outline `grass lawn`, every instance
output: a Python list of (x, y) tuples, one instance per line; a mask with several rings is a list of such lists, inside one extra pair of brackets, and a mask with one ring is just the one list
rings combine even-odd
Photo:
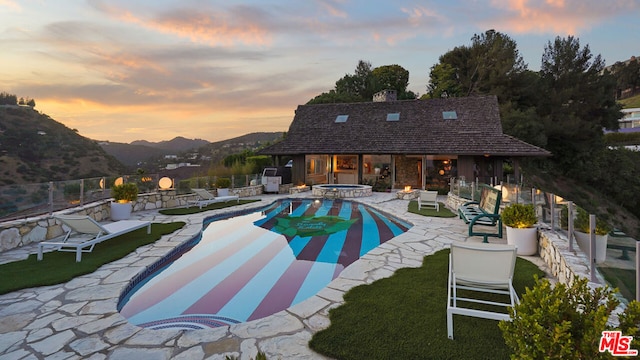
[(439, 212), (432, 208), (424, 208), (418, 211), (418, 203), (415, 199), (409, 202), (408, 208), (408, 212), (409, 212), (425, 216), (438, 217), (448, 218), (457, 216), (457, 214), (453, 212), (446, 208), (444, 204), (440, 202)]
[[(345, 304), (330, 311), (331, 327), (315, 334), (309, 344), (312, 349), (327, 356), (339, 359), (508, 359), (511, 352), (504, 342), (497, 321), (454, 315), (454, 341), (447, 338), (446, 323), (447, 282), (449, 249), (425, 257), (422, 267), (401, 269), (395, 272), (393, 276), (353, 288), (345, 294)], [(533, 287), (535, 274), (542, 278), (544, 273), (531, 263), (518, 257), (515, 270), (514, 286), (519, 295), (525, 292), (525, 287)]]
[(635, 270), (599, 266), (598, 269), (603, 275), (608, 283), (613, 287), (618, 289), (620, 294), (629, 301), (636, 299), (636, 274)]
[(147, 227), (140, 229), (113, 238), (96, 245), (92, 252), (83, 254), (81, 263), (76, 263), (75, 258), (75, 252), (61, 252), (57, 251), (45, 253), (42, 261), (37, 261), (37, 254), (32, 254), (27, 259), (0, 265), (0, 295), (13, 291), (26, 288), (63, 283), (81, 275), (91, 273), (105, 264), (122, 258), (139, 247), (155, 242), (164, 235), (169, 234), (183, 227), (185, 222), (174, 222), (165, 224), (153, 223), (151, 229), (151, 234), (147, 234)]
[(234, 201), (215, 203), (209, 205), (201, 209), (197, 206), (189, 207), (182, 207), (178, 208), (166, 209), (159, 210), (159, 213), (166, 215), (187, 215), (206, 211), (225, 208), (254, 202), (261, 201), (260, 199), (255, 199), (253, 200), (239, 200), (239, 202)]
[(635, 95), (635, 96), (618, 101), (622, 104), (624, 108), (636, 108), (640, 107), (640, 95)]

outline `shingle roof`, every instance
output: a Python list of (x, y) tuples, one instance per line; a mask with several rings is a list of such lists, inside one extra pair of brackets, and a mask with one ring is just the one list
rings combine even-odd
[[(549, 151), (524, 142), (511, 136), (503, 134), (500, 120), (497, 99), (494, 95), (472, 97), (405, 101), (299, 105), (286, 137), (283, 141), (263, 149), (260, 153), (270, 155), (320, 154), (432, 154), (518, 156), (550, 156)], [(387, 121), (388, 113), (400, 113), (399, 121)], [(443, 112), (454, 112), (457, 119), (443, 119)], [(336, 122), (337, 115), (348, 115), (346, 122)]]

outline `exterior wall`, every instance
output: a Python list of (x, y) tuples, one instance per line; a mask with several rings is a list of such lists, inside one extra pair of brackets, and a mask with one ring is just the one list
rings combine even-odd
[(402, 156), (395, 156), (395, 179), (393, 188), (398, 189), (404, 189), (405, 186), (409, 185), (413, 188), (422, 188), (422, 183), (417, 164), (422, 161), (421, 158), (415, 157)]
[(304, 155), (297, 155), (292, 157), (293, 163), (291, 170), (292, 174), (292, 184), (296, 185), (301, 184), (306, 184), (306, 179), (305, 177), (306, 173), (306, 164)]
[[(47, 214), (36, 217), (0, 223), (0, 252), (26, 245), (56, 238), (64, 234), (62, 227), (54, 218)], [(139, 211), (186, 206), (189, 200), (196, 200), (195, 194), (177, 195), (175, 189), (146, 194), (140, 194), (137, 200), (133, 205), (133, 212)], [(83, 206), (57, 212), (53, 214), (68, 214), (87, 215), (99, 222), (108, 220), (110, 216), (110, 199), (88, 204)], [(230, 194), (246, 197), (259, 195), (263, 193), (263, 185), (231, 189)]]
[(457, 161), (458, 169), (458, 177), (464, 176), (467, 182), (474, 181), (474, 164), (473, 157), (467, 156), (459, 156)]

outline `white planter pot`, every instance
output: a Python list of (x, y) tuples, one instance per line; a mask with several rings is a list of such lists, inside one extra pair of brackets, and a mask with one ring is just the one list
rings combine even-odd
[[(596, 235), (596, 253), (595, 257), (596, 259), (596, 263), (603, 263), (606, 258), (606, 254), (608, 238), (607, 234), (603, 235)], [(590, 247), (590, 234), (578, 231), (574, 231), (574, 235), (577, 243), (581, 250), (589, 257)]]
[(518, 255), (523, 255), (528, 256), (537, 254), (538, 248), (537, 229), (536, 227), (528, 228), (514, 228), (506, 226), (507, 243), (516, 246)]
[(132, 203), (130, 202), (125, 203), (111, 202), (111, 219), (115, 221), (124, 220), (129, 219), (132, 211)]
[(229, 194), (229, 189), (227, 188), (218, 188), (217, 191), (217, 196), (228, 196)]

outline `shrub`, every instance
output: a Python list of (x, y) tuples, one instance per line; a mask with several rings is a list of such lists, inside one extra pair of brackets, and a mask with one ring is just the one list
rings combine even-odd
[(537, 222), (537, 218), (533, 204), (512, 204), (506, 207), (505, 207), (501, 214), (504, 225), (514, 228), (530, 228), (534, 226)]
[[(587, 211), (579, 207), (577, 207), (576, 217), (574, 221), (574, 227), (575, 229), (584, 233), (590, 233), (589, 224), (589, 215)], [(611, 227), (604, 221), (597, 217), (596, 218), (596, 224), (595, 233), (598, 235), (606, 235), (611, 231)]]
[[(575, 277), (570, 288), (560, 282), (553, 287), (547, 279), (538, 279), (536, 276), (534, 288), (526, 290), (519, 304), (509, 310), (511, 321), (501, 321), (499, 325), (506, 343), (513, 350), (512, 359), (598, 359), (611, 358), (609, 353), (599, 353), (599, 343), (603, 330), (615, 330), (607, 322), (610, 316), (619, 304), (619, 300), (615, 296), (613, 291), (607, 286), (591, 290), (588, 286), (586, 278)], [(640, 311), (639, 303), (633, 301), (620, 316), (620, 329), (624, 335), (635, 335), (638, 331)], [(637, 339), (635, 339), (631, 347), (637, 349)]]
[(229, 188), (231, 185), (231, 180), (228, 178), (224, 177), (220, 177), (216, 179), (216, 188)]
[(124, 183), (120, 185), (114, 185), (111, 189), (111, 195), (116, 202), (126, 202), (133, 201), (137, 200), (138, 194), (138, 186), (134, 183)]

